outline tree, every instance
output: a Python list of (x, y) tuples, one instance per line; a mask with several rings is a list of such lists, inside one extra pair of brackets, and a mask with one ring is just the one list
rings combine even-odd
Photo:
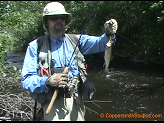
[[(115, 18), (118, 22), (119, 26), (116, 36), (117, 36), (117, 42), (114, 49), (114, 52), (118, 52), (122, 51), (132, 53), (134, 56), (139, 54), (144, 57), (148, 57), (150, 60), (152, 56), (160, 55), (158, 56), (163, 57), (164, 55), (163, 50), (164, 52), (164, 29), (163, 31), (164, 23), (164, 2), (162, 1), (59, 1), (65, 6), (66, 10), (71, 13), (73, 18), (71, 22), (68, 26), (67, 33), (85, 33), (91, 35), (100, 35), (104, 33), (104, 23), (111, 18)], [(1, 6), (0, 13), (1, 11), (0, 22), (0, 26), (1, 30), (5, 30), (10, 37), (14, 45), (15, 49), (25, 50), (29, 42), (33, 39), (44, 34), (44, 31), (42, 25), (42, 14), (44, 6), (50, 1), (20, 1), (22, 2), (14, 1), (9, 2), (5, 1), (1, 1)], [(6, 6), (9, 5), (8, 11), (6, 11)], [(6, 40), (9, 38), (5, 38)]]
[(1, 29), (6, 31), (11, 38), (7, 41), (11, 44), (12, 44), (11, 47), (14, 47), (15, 50), (23, 50), (25, 51), (29, 42), (33, 39), (39, 36), (44, 34), (44, 31), (42, 25), (42, 12), (45, 5), (48, 1), (11, 1), (9, 5), (10, 5), (10, 11), (7, 13), (2, 15), (0, 20), (0, 27), (3, 28)]

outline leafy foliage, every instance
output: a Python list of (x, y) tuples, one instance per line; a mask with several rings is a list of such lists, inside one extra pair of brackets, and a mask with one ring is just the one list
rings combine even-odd
[(11, 47), (15, 47), (11, 50), (21, 51), (24, 50), (22, 51), (26, 50), (28, 43), (33, 39), (39, 36), (44, 34), (44, 31), (42, 27), (42, 13), (44, 6), (47, 2), (45, 1), (20, 1), (22, 2), (16, 1), (11, 1), (10, 4), (9, 10), (1, 16), (0, 26), (2, 30), (4, 30), (11, 36), (11, 40), (8, 40), (8, 42), (10, 42)]
[[(150, 59), (156, 56), (164, 58), (164, 29), (163, 31), (164, 23), (164, 1), (59, 1), (64, 5), (67, 11), (71, 13), (73, 18), (71, 22), (68, 26), (67, 33), (85, 33), (91, 35), (100, 35), (104, 33), (104, 23), (111, 18), (115, 18), (118, 22), (119, 26), (116, 36), (117, 36), (117, 42), (114, 49), (114, 52), (122, 52), (122, 51), (131, 53), (136, 56), (139, 54)], [(1, 39), (0, 43), (0, 47), (2, 50), (2, 46), (7, 45), (3, 42), (7, 42), (16, 50), (21, 50), (25, 51), (27, 46), (30, 41), (39, 36), (45, 34), (42, 25), (42, 13), (44, 6), (50, 1), (20, 1), (22, 2), (14, 1), (1, 1), (0, 12), (0, 27), (3, 31), (7, 32), (10, 38), (9, 39), (3, 35), (5, 38)], [(6, 6), (11, 5), (8, 7)]]

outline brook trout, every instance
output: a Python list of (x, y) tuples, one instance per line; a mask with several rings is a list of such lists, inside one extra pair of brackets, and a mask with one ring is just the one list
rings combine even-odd
[(113, 41), (109, 40), (110, 41), (106, 44), (106, 48), (104, 58), (105, 62), (104, 65), (105, 63), (105, 67), (104, 71), (105, 73), (109, 73), (109, 66), (112, 56), (112, 47)]

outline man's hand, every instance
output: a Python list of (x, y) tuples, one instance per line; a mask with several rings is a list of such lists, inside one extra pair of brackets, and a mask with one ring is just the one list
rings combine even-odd
[(105, 33), (109, 36), (110, 36), (116, 33), (116, 32), (118, 28), (118, 24), (116, 20), (115, 19), (111, 19), (105, 22), (107, 23), (104, 24), (105, 28)]
[(54, 74), (47, 79), (46, 84), (50, 85), (51, 86), (63, 87), (64, 88), (67, 84), (68, 78), (68, 74), (58, 73), (56, 73)]

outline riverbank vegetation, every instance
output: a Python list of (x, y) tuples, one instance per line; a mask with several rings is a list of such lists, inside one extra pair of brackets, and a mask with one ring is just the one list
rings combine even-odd
[[(113, 54), (126, 57), (131, 57), (132, 61), (141, 60), (147, 63), (153, 62), (159, 64), (164, 65), (164, 29), (163, 31), (164, 23), (164, 1), (58, 1), (64, 4), (66, 10), (72, 14), (72, 21), (68, 26), (67, 33), (83, 33), (91, 35), (102, 35), (104, 32), (104, 23), (111, 18), (115, 18), (118, 22), (119, 26), (116, 36), (117, 36), (117, 40), (116, 44), (113, 49)], [(29, 42), (38, 37), (39, 36), (44, 35), (44, 30), (42, 24), (42, 14), (44, 6), (50, 1), (1, 1), (0, 4), (0, 64), (0, 73), (4, 73), (0, 77), (1, 88), (6, 92), (10, 92), (10, 88), (15, 88), (20, 87), (20, 92), (21, 90), (20, 81), (19, 77), (15, 77), (15, 74), (11, 75), (4, 65), (8, 51), (21, 52), (25, 52)], [(0, 106), (3, 116), (7, 116), (9, 115), (13, 117), (17, 115), (22, 118), (31, 119), (33, 110), (32, 107), (34, 103), (29, 103), (26, 98), (21, 95), (14, 95), (11, 93), (6, 93), (6, 97), (0, 95), (0, 97), (3, 101)], [(16, 106), (11, 102), (15, 100), (26, 107), (13, 107)], [(3, 105), (6, 99), (11, 99), (12, 96), (13, 98), (9, 104)], [(18, 112), (14, 114), (12, 111), (16, 108)], [(28, 106), (30, 105), (26, 111), (23, 109)], [(7, 108), (12, 106), (11, 111)], [(20, 76), (20, 72), (16, 74)], [(4, 84), (4, 79), (6, 79)], [(7, 106), (9, 107), (2, 107)]]
[[(164, 23), (164, 1), (59, 1), (64, 4), (67, 11), (72, 13), (72, 22), (68, 26), (67, 33), (85, 33), (91, 35), (100, 35), (104, 33), (104, 26), (105, 21), (111, 18), (117, 19), (119, 26), (116, 36), (117, 36), (117, 42), (114, 49), (114, 53), (121, 54), (128, 54), (136, 58), (142, 59), (146, 59), (148, 61), (153, 61), (164, 65), (164, 29), (163, 31)], [(1, 60), (4, 60), (5, 49), (19, 51), (25, 51), (29, 42), (33, 39), (44, 34), (44, 31), (42, 25), (42, 13), (44, 6), (50, 1), (20, 1), (22, 2), (14, 1), (1, 1), (0, 16), (0, 26), (1, 30), (0, 35), (0, 49), (1, 51), (0, 56)]]

